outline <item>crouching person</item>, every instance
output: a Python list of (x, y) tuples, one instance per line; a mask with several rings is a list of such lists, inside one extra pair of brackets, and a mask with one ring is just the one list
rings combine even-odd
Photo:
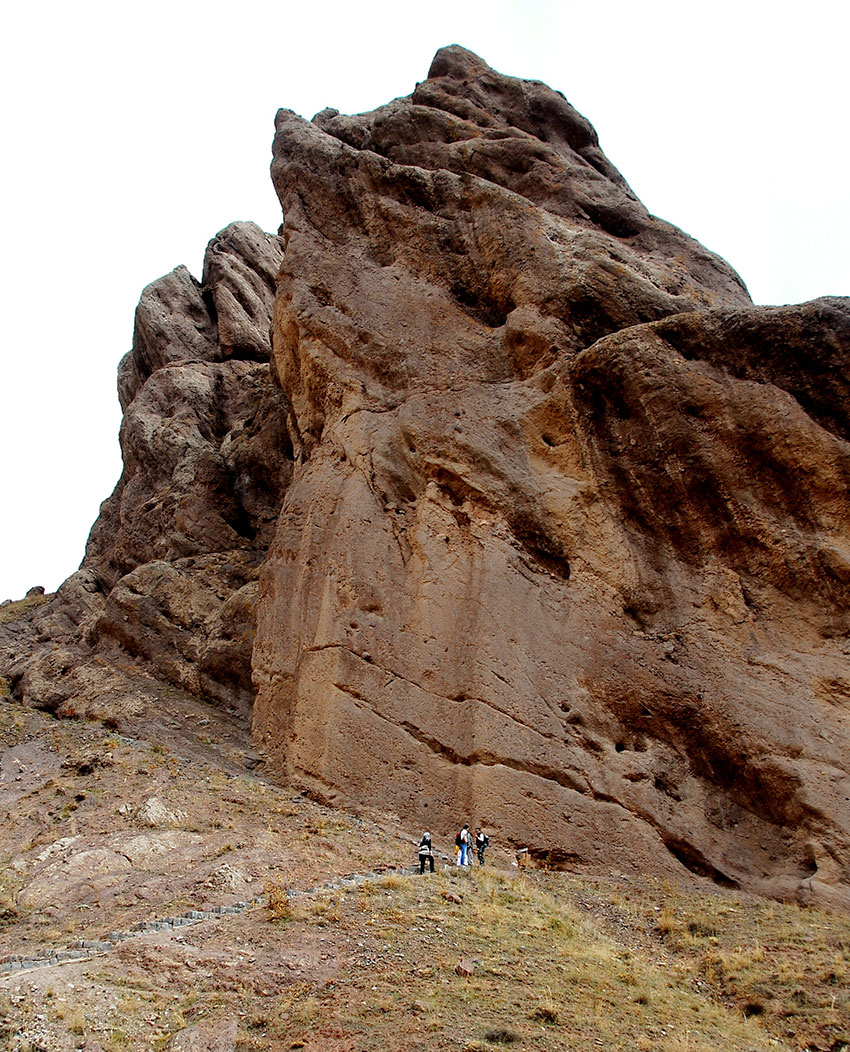
[(425, 873), (426, 861), (429, 866), (431, 873), (435, 872), (434, 857), (430, 833), (426, 832), (421, 839), (418, 850), (419, 868), (420, 875)]

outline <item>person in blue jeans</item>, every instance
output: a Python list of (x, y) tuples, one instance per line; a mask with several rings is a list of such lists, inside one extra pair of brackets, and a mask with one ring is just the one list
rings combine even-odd
[(465, 824), (458, 836), (460, 853), (458, 863), (461, 867), (469, 865), (468, 857), (469, 845), (469, 825)]

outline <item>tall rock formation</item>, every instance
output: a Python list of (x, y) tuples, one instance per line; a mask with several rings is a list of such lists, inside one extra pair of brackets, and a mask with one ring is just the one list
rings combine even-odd
[(180, 268), (142, 294), (133, 351), (120, 367), (125, 473), (92, 532), (82, 570), (4, 644), (17, 694), (61, 711), (122, 684), (163, 681), (248, 713), (269, 770), (332, 802), (383, 807), (445, 834), (466, 817), (557, 865), (678, 875), (685, 869), (769, 894), (850, 906), (850, 413), (850, 300), (826, 299), (795, 307), (755, 308), (734, 270), (677, 229), (650, 215), (602, 153), (591, 125), (546, 85), (501, 76), (467, 50), (444, 48), (411, 96), (357, 117), (326, 110), (308, 122), (285, 110), (277, 118), (272, 175), (285, 214), (281, 240), (239, 223), (210, 243), (202, 285)]

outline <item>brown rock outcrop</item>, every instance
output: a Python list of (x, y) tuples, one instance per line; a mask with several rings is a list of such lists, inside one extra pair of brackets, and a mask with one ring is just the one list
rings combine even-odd
[(92, 532), (83, 566), (17, 635), (0, 638), (19, 695), (61, 711), (87, 695), (113, 697), (144, 674), (253, 715), (253, 732), (272, 770), (329, 801), (393, 809), (414, 824), (446, 832), (468, 818), (556, 865), (678, 874), (688, 871), (775, 895), (850, 905), (850, 501), (850, 300), (826, 299), (795, 307), (755, 308), (735, 271), (682, 232), (649, 214), (600, 150), (594, 130), (556, 91), (498, 74), (467, 50), (443, 49), (411, 96), (357, 117), (326, 110), (311, 121), (280, 111), (271, 173), (286, 216), (281, 240), (237, 223), (210, 243), (201, 286), (182, 267), (144, 291), (132, 351), (120, 367), (125, 473)]
[(234, 223), (209, 242), (201, 285), (182, 266), (144, 289), (137, 311), (133, 347), (119, 367), (119, 395), (124, 412), (121, 435), (124, 470), (113, 495), (105, 501), (90, 536), (83, 564), (46, 607), (37, 609), (27, 632), (17, 632), (3, 647), (19, 695), (55, 710), (108, 714), (112, 705), (122, 712), (129, 696), (144, 695), (149, 677), (210, 698), (249, 714), (253, 697), (251, 666), (258, 569), (274, 530), (281, 497), (291, 471), (292, 449), (286, 421), (286, 400), (274, 386), (269, 366), (271, 317), (276, 274), (282, 258), (282, 241), (250, 223)]
[(757, 311), (730, 268), (679, 231), (649, 215), (601, 153), (591, 127), (546, 86), (504, 78), (460, 48), (439, 52), (428, 80), (409, 97), (357, 118), (325, 111), (311, 124), (283, 110), (278, 116), (272, 172), (285, 214), (286, 248), (275, 307), (274, 365), (294, 408), (301, 463), (286, 494), (278, 531), (262, 573), (255, 669), (254, 731), (287, 776), (329, 798), (390, 806), (416, 822), (450, 830), (462, 815), (496, 828), (552, 861), (676, 874), (682, 865), (722, 881), (787, 894), (821, 893), (846, 902), (848, 815), (847, 737), (848, 475), (846, 363), (850, 314), (845, 300)]

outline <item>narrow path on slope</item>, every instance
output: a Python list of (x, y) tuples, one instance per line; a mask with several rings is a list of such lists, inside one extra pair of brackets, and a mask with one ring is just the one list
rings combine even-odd
[[(174, 930), (193, 925), (203, 921), (217, 919), (268, 906), (268, 896), (263, 895), (247, 900), (203, 910), (190, 910), (183, 914), (164, 918), (138, 922), (132, 929), (124, 931), (110, 931), (105, 939), (79, 939), (64, 948), (55, 947), (39, 951), (38, 955), (9, 954), (0, 959), (0, 978), (36, 969), (84, 961), (108, 952), (126, 940), (155, 932)], [(363, 873), (351, 874), (304, 889), (285, 889), (290, 899), (350, 888), (381, 879), (391, 874), (409, 876), (418, 875), (418, 866), (400, 868), (391, 864), (382, 868)], [(447, 863), (445, 868), (452, 871), (455, 867)]]

